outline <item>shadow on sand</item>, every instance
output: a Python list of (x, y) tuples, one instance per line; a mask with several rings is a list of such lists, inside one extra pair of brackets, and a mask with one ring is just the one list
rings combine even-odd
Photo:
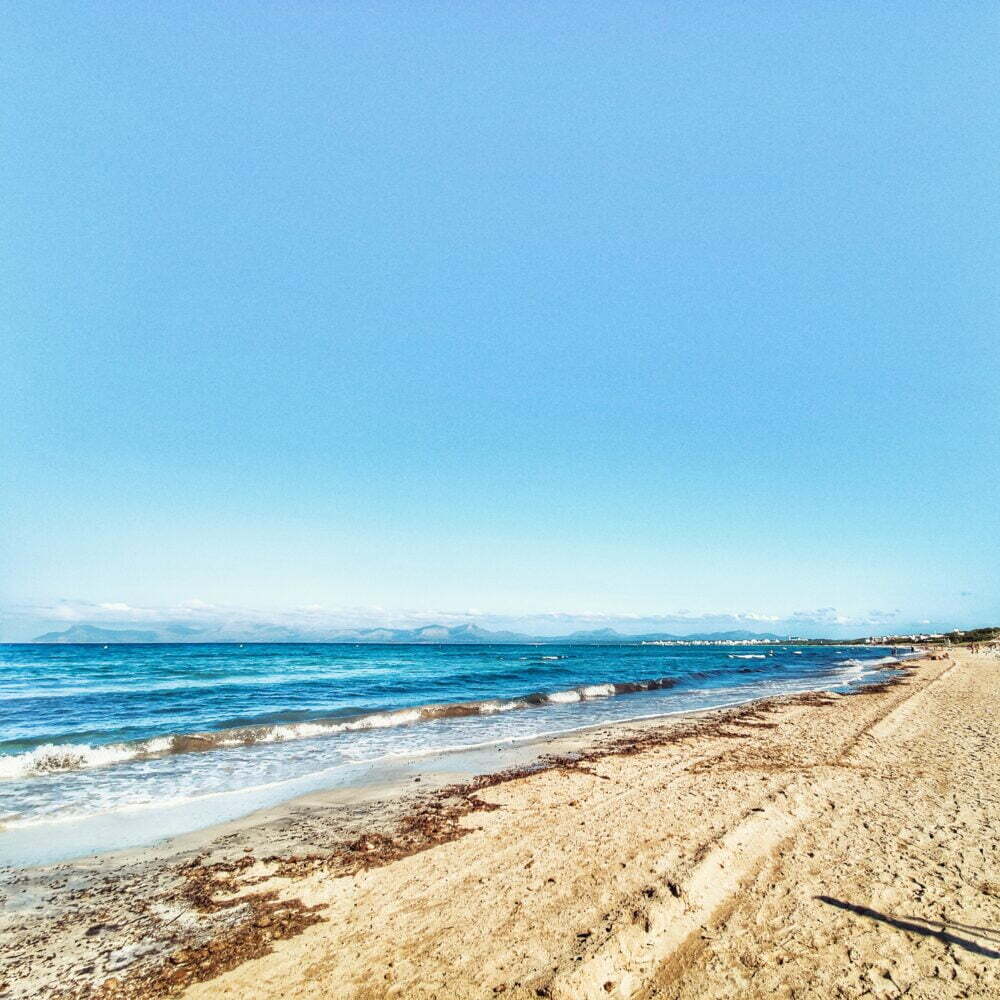
[(1000, 952), (952, 932), (956, 930), (984, 939), (991, 943), (1000, 943), (1000, 930), (952, 922), (927, 920), (923, 918), (885, 914), (870, 908), (823, 895), (813, 897), (828, 905), (886, 924), (902, 931), (936, 938), (984, 958), (1000, 959)]

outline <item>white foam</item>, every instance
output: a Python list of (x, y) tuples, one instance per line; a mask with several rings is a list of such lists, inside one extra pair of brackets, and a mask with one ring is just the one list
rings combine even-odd
[(551, 703), (557, 704), (577, 702), (581, 700), (581, 693), (576, 690), (561, 691), (553, 692), (546, 696), (546, 700)]
[(729, 654), (729, 658), (742, 659), (765, 659), (767, 654)]
[(138, 744), (113, 744), (93, 746), (86, 744), (45, 744), (25, 753), (0, 757), (0, 780), (15, 780), (60, 772), (95, 768), (124, 762), (169, 751), (172, 744), (172, 736), (153, 738)]
[[(142, 743), (93, 746), (85, 744), (46, 744), (24, 753), (0, 757), (0, 780), (15, 780), (40, 776), (51, 773), (89, 769), (121, 763), (169, 752), (173, 744), (173, 737), (156, 737)], [(283, 726), (275, 726), (255, 736), (252, 743), (277, 743), (344, 732), (385, 728), (419, 721), (423, 717), (419, 708), (395, 712), (375, 714), (337, 724), (301, 723)], [(244, 746), (249, 741), (238, 736), (217, 741), (216, 747)]]
[(579, 693), (582, 698), (586, 699), (613, 696), (616, 692), (613, 684), (601, 684), (597, 685), (586, 686), (580, 689)]
[(837, 666), (860, 667), (870, 667), (897, 663), (900, 662), (899, 658), (892, 656), (887, 656), (882, 658), (861, 660), (859, 659), (849, 659), (841, 661), (837, 661)]
[(516, 700), (512, 700), (503, 702), (497, 701), (484, 701), (479, 707), (479, 714), (488, 715), (514, 710), (527, 707), (525, 702)]
[(115, 745), (94, 747), (84, 744), (46, 744), (24, 753), (0, 757), (0, 779), (13, 780), (57, 772), (91, 768), (125, 761), (135, 758), (139, 753), (138, 749)]
[[(273, 727), (255, 738), (254, 742), (265, 743), (283, 742), (293, 740), (346, 732), (394, 727), (420, 721), (423, 716), (419, 708), (394, 712), (378, 713), (340, 723), (331, 724), (311, 723), (300, 723)], [(246, 742), (240, 739), (238, 743)]]

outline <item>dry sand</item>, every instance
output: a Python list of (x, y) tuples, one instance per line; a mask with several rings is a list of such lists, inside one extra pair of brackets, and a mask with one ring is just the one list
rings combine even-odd
[(310, 805), (227, 831), (181, 853), (137, 856), (88, 869), (63, 865), (12, 887), (28, 901), (1, 914), (9, 995), (140, 997), (170, 993), (194, 1000), (258, 998), (699, 997), (1000, 997), (1000, 661), (959, 653), (955, 660), (919, 662), (901, 684), (859, 695), (779, 699), (692, 719), (616, 727), (557, 745), (563, 759), (534, 773), (352, 806)]

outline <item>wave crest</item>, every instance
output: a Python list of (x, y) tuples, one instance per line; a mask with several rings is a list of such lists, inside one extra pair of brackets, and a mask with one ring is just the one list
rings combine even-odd
[(873, 667), (894, 664), (901, 662), (901, 658), (894, 656), (886, 656), (881, 658), (871, 659), (848, 659), (836, 662), (838, 666), (855, 667)]
[(142, 741), (94, 746), (83, 744), (47, 744), (26, 752), (0, 757), (0, 780), (14, 780), (37, 777), (52, 773), (95, 768), (169, 755), (333, 736), (341, 733), (385, 728), (478, 715), (487, 715), (548, 705), (566, 704), (592, 699), (669, 688), (678, 682), (675, 677), (663, 677), (639, 681), (588, 685), (561, 691), (535, 693), (506, 700), (490, 699), (481, 701), (434, 704), (368, 714), (346, 719), (242, 727), (223, 731), (179, 734)]
[(0, 779), (15, 780), (20, 778), (41, 776), (46, 774), (108, 765), (133, 759), (142, 751), (121, 745), (93, 747), (85, 744), (46, 744), (24, 753), (0, 758)]

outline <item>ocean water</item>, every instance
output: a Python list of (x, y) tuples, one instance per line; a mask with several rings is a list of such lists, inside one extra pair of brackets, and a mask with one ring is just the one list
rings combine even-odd
[(729, 705), (761, 697), (818, 689), (845, 691), (883, 677), (895, 659), (885, 649), (819, 646), (467, 645), (214, 644), (210, 645), (0, 645), (0, 863), (35, 863), (94, 849), (155, 840), (157, 836), (191, 829), (319, 788), (351, 784), (385, 764), (458, 749), (507, 744), (604, 723)]

